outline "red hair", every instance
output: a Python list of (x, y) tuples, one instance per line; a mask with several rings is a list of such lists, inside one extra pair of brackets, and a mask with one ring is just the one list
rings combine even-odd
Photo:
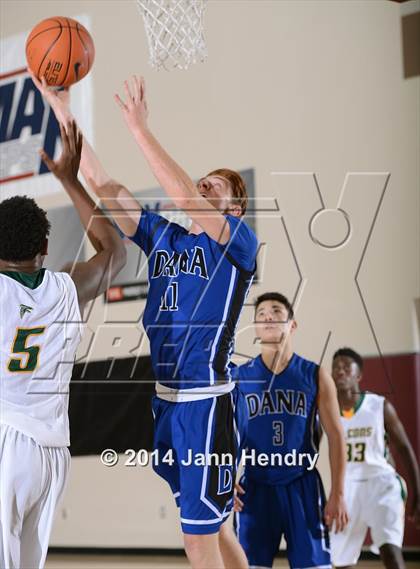
[(242, 217), (246, 212), (248, 202), (248, 198), (245, 183), (242, 177), (236, 172), (232, 170), (224, 168), (220, 168), (222, 169), (217, 169), (207, 174), (207, 176), (219, 176), (224, 178), (230, 183), (232, 190), (232, 199), (234, 203), (240, 206)]

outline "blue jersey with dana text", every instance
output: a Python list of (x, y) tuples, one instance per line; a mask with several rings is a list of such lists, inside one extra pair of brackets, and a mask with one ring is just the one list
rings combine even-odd
[(143, 208), (136, 234), (131, 239), (142, 248), (148, 257), (149, 288), (143, 323), (150, 342), (152, 363), (156, 379), (165, 386), (177, 389), (188, 389), (222, 384), (232, 381), (229, 362), (233, 347), (235, 328), (256, 267), (257, 240), (255, 235), (242, 218), (226, 215), (226, 219), (230, 226), (230, 238), (227, 244), (221, 245), (204, 233), (190, 234), (185, 228)]
[[(317, 399), (318, 387), (318, 366), (294, 353), (288, 365), (280, 374), (275, 374), (267, 368), (260, 356), (241, 366), (234, 368), (232, 372), (246, 398), (249, 414), (248, 433), (246, 445), (248, 449), (255, 449), (257, 455), (267, 454), (269, 457), (279, 452), (283, 458), (289, 453), (288, 462), (295, 453), (298, 461), (298, 455), (308, 454), (313, 458), (318, 451), (319, 441)], [(289, 465), (254, 465), (247, 461), (245, 465), (245, 475), (251, 479), (269, 485), (286, 484), (304, 474), (310, 464), (305, 457), (301, 464)]]

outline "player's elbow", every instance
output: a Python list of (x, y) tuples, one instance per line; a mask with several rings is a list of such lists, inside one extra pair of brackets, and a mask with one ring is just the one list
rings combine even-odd
[(189, 179), (185, 179), (182, 177), (172, 180), (171, 187), (167, 187), (167, 192), (177, 209), (187, 212), (194, 212), (200, 207), (200, 203), (203, 199), (197, 188)]
[(105, 271), (108, 279), (112, 281), (125, 266), (127, 259), (127, 252), (123, 240), (118, 236), (116, 235), (102, 241), (102, 252)]
[(328, 439), (329, 446), (343, 447), (344, 449), (345, 443), (344, 434), (343, 429), (340, 423), (334, 423), (324, 428)]
[(405, 459), (411, 455), (411, 447), (409, 442), (404, 440), (402, 440), (395, 438), (391, 438), (390, 442), (392, 446), (393, 447), (394, 447), (398, 454)]
[(112, 255), (112, 276), (113, 278), (123, 269), (126, 264), (127, 260), (127, 250), (122, 239), (119, 238), (114, 247), (111, 253)]
[(93, 191), (103, 202), (106, 207), (107, 205), (107, 200), (112, 200), (117, 199), (121, 191), (124, 187), (120, 183), (113, 179), (107, 176), (103, 176), (99, 177), (89, 176), (87, 180), (89, 186)]
[(199, 194), (195, 195), (194, 194), (185, 192), (184, 194), (173, 198), (173, 201), (176, 208), (185, 212), (191, 216), (192, 213), (197, 210), (198, 205), (197, 198), (200, 198)]

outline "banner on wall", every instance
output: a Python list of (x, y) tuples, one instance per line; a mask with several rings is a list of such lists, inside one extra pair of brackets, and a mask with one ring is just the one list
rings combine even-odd
[[(62, 191), (60, 184), (48, 170), (39, 157), (38, 150), (43, 147), (51, 157), (56, 158), (59, 154), (61, 147), (59, 127), (51, 108), (45, 102), (33, 83), (26, 69), (25, 46), (28, 31), (0, 40), (0, 200), (16, 195), (28, 195), (32, 197), (38, 197)], [(88, 139), (93, 143), (93, 123), (92, 78), (90, 74), (71, 89), (71, 107), (79, 125)], [(74, 17), (88, 29), (90, 28), (90, 18), (85, 15), (78, 15)]]

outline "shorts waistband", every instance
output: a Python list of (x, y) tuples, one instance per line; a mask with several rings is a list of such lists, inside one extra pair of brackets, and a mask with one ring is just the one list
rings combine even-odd
[(183, 402), (187, 402), (201, 400), (215, 397), (229, 393), (234, 389), (236, 384), (233, 381), (228, 383), (217, 385), (187, 389), (179, 389), (171, 388), (157, 382), (156, 383), (156, 393), (157, 397), (170, 402), (174, 402), (178, 403)]

